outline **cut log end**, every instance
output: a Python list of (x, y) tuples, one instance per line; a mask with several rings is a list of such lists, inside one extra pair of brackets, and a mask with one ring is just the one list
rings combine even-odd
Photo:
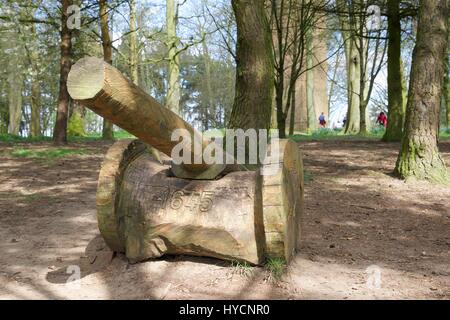
[(104, 72), (104, 61), (101, 59), (93, 57), (86, 57), (81, 59), (75, 64), (72, 67), (69, 73), (67, 83), (68, 91), (73, 100), (84, 100), (93, 98), (103, 89), (105, 75)]

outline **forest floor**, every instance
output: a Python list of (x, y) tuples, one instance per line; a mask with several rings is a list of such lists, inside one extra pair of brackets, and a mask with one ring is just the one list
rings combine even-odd
[[(391, 176), (399, 146), (370, 140), (325, 140), (321, 141), (301, 141), (300, 147), (304, 154), (305, 174), (305, 227), (302, 234), (303, 245), (283, 276), (278, 281), (264, 268), (235, 265), (210, 258), (171, 257), (130, 265), (122, 255), (113, 256), (100, 237), (96, 221), (95, 198), (97, 179), (102, 159), (109, 145), (101, 142), (75, 143), (62, 149), (53, 147), (47, 142), (16, 144), (0, 143), (0, 299), (234, 299), (450, 299), (450, 189), (425, 182), (403, 182)], [(450, 164), (450, 141), (443, 141), (440, 146), (446, 160)], [(82, 279), (67, 283), (68, 277), (75, 275), (79, 266)]]

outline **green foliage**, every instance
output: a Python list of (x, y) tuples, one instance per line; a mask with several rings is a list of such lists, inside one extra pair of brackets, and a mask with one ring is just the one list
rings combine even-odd
[(282, 276), (285, 272), (287, 267), (286, 262), (284, 259), (278, 258), (272, 258), (268, 257), (266, 261), (265, 268), (269, 273), (270, 277), (276, 280), (280, 280)]
[(48, 159), (50, 160), (64, 157), (72, 155), (84, 155), (89, 153), (83, 149), (73, 149), (57, 148), (53, 148), (45, 150), (33, 150), (20, 148), (18, 149), (14, 149), (11, 153), (12, 156), (20, 158)]
[(67, 129), (67, 133), (69, 137), (85, 137), (86, 133), (84, 127), (84, 121), (79, 112), (74, 112), (73, 113), (69, 120)]
[(443, 139), (450, 139), (450, 127), (446, 127), (448, 128), (443, 128), (440, 133), (440, 137)]
[(252, 266), (246, 262), (235, 261), (231, 261), (231, 266), (234, 270), (234, 273), (236, 273), (243, 276), (248, 276), (251, 274), (252, 270)]

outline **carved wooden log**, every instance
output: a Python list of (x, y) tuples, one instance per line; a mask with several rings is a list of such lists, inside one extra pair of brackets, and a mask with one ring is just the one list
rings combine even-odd
[[(115, 68), (101, 59), (91, 57), (87, 57), (80, 60), (72, 67), (68, 77), (68, 91), (72, 98), (118, 126), (133, 134), (141, 140), (169, 156), (172, 150), (179, 142), (170, 140), (175, 129), (186, 129), (190, 134), (194, 142), (196, 138), (205, 148), (209, 142), (202, 140), (201, 135), (192, 127), (177, 115), (163, 106), (124, 76)], [(172, 172), (179, 177), (193, 179), (215, 179), (225, 168), (224, 164), (208, 165), (202, 162), (195, 164), (194, 148), (188, 148), (192, 151), (191, 158), (192, 164), (172, 165)]]
[(165, 254), (184, 254), (214, 257), (224, 259), (246, 261), (253, 264), (261, 264), (267, 256), (281, 258), (289, 261), (298, 243), (303, 205), (303, 175), (301, 154), (296, 143), (285, 140), (280, 143), (280, 169), (273, 174), (265, 176), (259, 171), (248, 171), (232, 172), (215, 181), (204, 181), (180, 179), (169, 174), (169, 167), (154, 160), (146, 145), (140, 141), (122, 140), (113, 145), (108, 152), (101, 169), (97, 194), (97, 204), (99, 228), (108, 245), (115, 251), (123, 252), (133, 262), (159, 257)]

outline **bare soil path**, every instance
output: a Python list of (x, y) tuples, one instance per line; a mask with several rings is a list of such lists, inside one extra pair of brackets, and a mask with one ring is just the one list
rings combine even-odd
[[(95, 205), (96, 182), (102, 159), (109, 145), (98, 142), (73, 144), (67, 148), (86, 150), (83, 155), (75, 154), (52, 160), (44, 160), (12, 157), (11, 152), (15, 147), (30, 150), (47, 150), (52, 147), (47, 143), (15, 145), (0, 144), (0, 299), (195, 299), (242, 298), (283, 299), (450, 299), (450, 189), (424, 182), (403, 182), (391, 176), (399, 145), (370, 141), (320, 141), (299, 143), (304, 155), (306, 175), (305, 198), (305, 225), (302, 248), (280, 281), (274, 281), (264, 268), (237, 268), (216, 259), (183, 257), (172, 257), (130, 265), (122, 255), (115, 256), (105, 247), (97, 228)], [(446, 160), (450, 164), (450, 141), (445, 141), (440, 146)], [(81, 280), (67, 283), (68, 278), (76, 276), (79, 267)]]

